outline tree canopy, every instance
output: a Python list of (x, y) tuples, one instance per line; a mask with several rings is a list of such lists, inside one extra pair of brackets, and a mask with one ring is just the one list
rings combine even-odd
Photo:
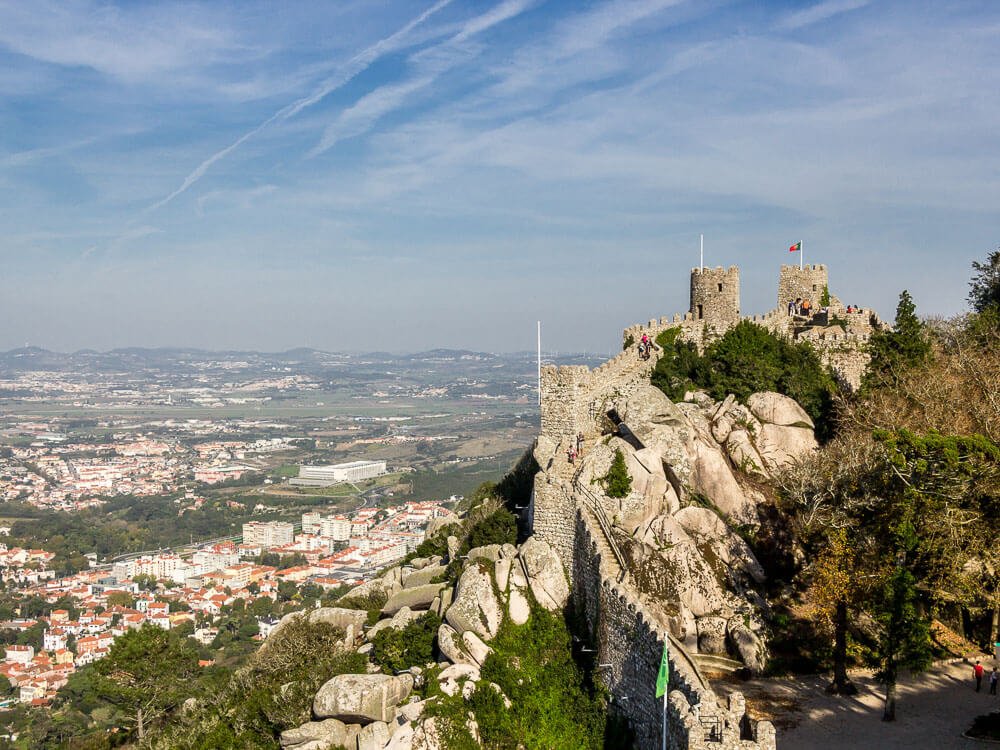
[(657, 337), (657, 343), (665, 350), (651, 375), (651, 382), (673, 400), (682, 400), (686, 390), (701, 389), (718, 401), (733, 393), (741, 402), (754, 392), (774, 391), (795, 399), (810, 416), (816, 425), (818, 438), (824, 439), (832, 435), (836, 384), (829, 369), (823, 365), (814, 349), (806, 342), (793, 343), (752, 322), (742, 321), (706, 347), (701, 355), (692, 343), (679, 340), (676, 329), (670, 329)]

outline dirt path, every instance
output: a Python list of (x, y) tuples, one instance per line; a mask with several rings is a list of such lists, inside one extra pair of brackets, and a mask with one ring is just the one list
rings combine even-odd
[(849, 698), (829, 696), (823, 691), (829, 679), (817, 677), (759, 680), (735, 684), (715, 683), (716, 692), (724, 694), (731, 689), (742, 690), (756, 713), (775, 722), (779, 750), (914, 750), (927, 747), (933, 750), (999, 748), (997, 744), (963, 739), (961, 735), (978, 715), (1000, 710), (1000, 698), (988, 695), (985, 680), (982, 693), (975, 692), (971, 665), (959, 662), (935, 666), (929, 673), (914, 677), (907, 674), (900, 682), (895, 723), (881, 722), (884, 690), (868, 672), (852, 673), (851, 677), (859, 689), (858, 695)]

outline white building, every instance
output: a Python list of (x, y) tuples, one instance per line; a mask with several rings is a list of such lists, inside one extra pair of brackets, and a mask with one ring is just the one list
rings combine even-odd
[(260, 545), (264, 549), (292, 544), (294, 539), (294, 528), (292, 523), (275, 521), (269, 522), (254, 522), (243, 523), (243, 543)]
[(188, 576), (195, 576), (216, 570), (221, 570), (239, 563), (240, 559), (239, 553), (222, 550), (204, 549), (196, 551), (191, 559), (192, 569)]
[(302, 532), (305, 534), (315, 534), (320, 533), (320, 526), (322, 518), (320, 513), (316, 512), (308, 512), (302, 514)]
[(31, 662), (35, 656), (35, 652), (33, 647), (29, 645), (12, 645), (5, 648), (5, 661), (9, 662), (13, 662), (21, 664), (27, 664)]
[(342, 516), (328, 516), (321, 521), (320, 535), (331, 539), (335, 541), (347, 541), (351, 538), (352, 524), (350, 520)]
[[(300, 466), (298, 479), (304, 484), (327, 482), (331, 483), (360, 481), (384, 475), (387, 471), (387, 465), (385, 461), (356, 461), (340, 464), (312, 466)], [(291, 483), (297, 483), (294, 478)]]

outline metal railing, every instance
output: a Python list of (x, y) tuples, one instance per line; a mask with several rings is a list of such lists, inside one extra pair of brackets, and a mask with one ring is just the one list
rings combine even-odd
[(587, 504), (595, 516), (609, 546), (617, 561), (619, 568), (618, 582), (624, 581), (627, 571), (627, 564), (624, 556), (612, 533), (612, 525), (598, 497), (588, 488), (580, 482), (577, 475), (573, 483), (575, 489), (587, 500)]

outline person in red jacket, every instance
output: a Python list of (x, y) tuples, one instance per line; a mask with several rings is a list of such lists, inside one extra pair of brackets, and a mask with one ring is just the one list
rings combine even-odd
[(984, 673), (984, 668), (978, 659), (973, 669), (976, 683), (976, 693), (980, 692)]

